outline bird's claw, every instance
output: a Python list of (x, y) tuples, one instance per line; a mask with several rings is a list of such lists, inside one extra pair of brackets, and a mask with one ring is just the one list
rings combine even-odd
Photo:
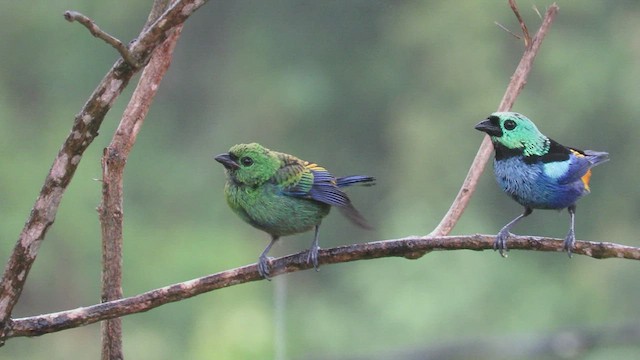
[(313, 265), (315, 271), (319, 271), (318, 258), (318, 251), (320, 247), (314, 244), (309, 250), (309, 252), (307, 258), (307, 262)]
[(271, 280), (270, 275), (270, 262), (271, 258), (266, 256), (261, 256), (259, 257), (258, 266), (258, 271), (260, 275), (261, 276), (265, 279), (269, 281)]
[(507, 228), (504, 228), (500, 230), (500, 231), (496, 236), (495, 243), (494, 241), (493, 247), (494, 251), (498, 250), (501, 256), (505, 258), (509, 256), (507, 254), (508, 250), (506, 242), (506, 241), (511, 234)]
[(571, 258), (572, 256), (572, 250), (574, 246), (575, 240), (575, 234), (573, 229), (570, 229), (564, 241), (563, 248), (563, 250), (567, 251), (568, 256)]

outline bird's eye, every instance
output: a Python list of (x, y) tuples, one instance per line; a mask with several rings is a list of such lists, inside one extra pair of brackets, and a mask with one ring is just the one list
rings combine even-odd
[(250, 166), (254, 163), (252, 158), (248, 157), (242, 157), (240, 160), (241, 164), (244, 166)]
[(512, 120), (506, 120), (504, 123), (504, 129), (509, 130), (513, 130), (516, 126), (516, 122)]

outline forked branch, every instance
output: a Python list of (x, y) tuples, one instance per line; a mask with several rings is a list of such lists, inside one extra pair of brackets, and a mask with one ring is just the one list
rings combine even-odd
[[(179, 24), (169, 36), (154, 52), (149, 62), (145, 68), (125, 110), (119, 125), (108, 147), (104, 149), (102, 161), (103, 177), (102, 201), (98, 209), (102, 232), (102, 254), (103, 258), (101, 302), (113, 301), (122, 298), (122, 261), (124, 212), (123, 203), (123, 178), (128, 156), (136, 141), (138, 134), (150, 108), (160, 84), (170, 65), (174, 48), (181, 33), (183, 24)], [(123, 359), (121, 318), (116, 318), (103, 322), (102, 327), (102, 360)], [(147, 26), (153, 23), (167, 7), (167, 1), (156, 0), (148, 21)]]
[[(39, 248), (48, 230), (54, 221), (62, 198), (78, 166), (84, 152), (95, 138), (105, 116), (130, 80), (140, 70), (128, 64), (124, 59), (119, 59), (99, 84), (75, 118), (70, 133), (62, 145), (55, 159), (6, 265), (0, 286), (0, 345), (2, 345), (5, 334), (10, 326), (9, 320), (14, 307), (20, 296), (30, 270), (37, 256)], [(148, 62), (152, 53), (169, 35), (172, 29), (181, 24), (208, 0), (178, 0), (150, 26), (145, 28), (137, 38), (129, 47), (129, 51), (142, 67)]]

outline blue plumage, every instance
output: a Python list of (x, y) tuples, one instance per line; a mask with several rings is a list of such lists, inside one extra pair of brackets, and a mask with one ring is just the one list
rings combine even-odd
[(476, 125), (476, 129), (485, 132), (490, 136), (495, 149), (494, 172), (497, 181), (503, 190), (525, 208), (524, 212), (501, 229), (496, 238), (495, 248), (504, 256), (510, 228), (521, 219), (529, 215), (535, 209), (568, 209), (571, 217), (571, 226), (565, 241), (565, 248), (570, 255), (575, 240), (574, 229), (575, 203), (583, 196), (590, 192), (589, 183), (592, 167), (608, 160), (608, 153), (588, 150), (583, 151), (564, 146), (543, 135), (529, 119), (520, 114), (511, 112), (499, 112), (491, 115), (485, 120)]
[(563, 209), (575, 204), (580, 197), (589, 193), (588, 180), (585, 184), (582, 178), (589, 172), (591, 168), (603, 160), (602, 152), (592, 156), (580, 156), (570, 153), (567, 160), (544, 163), (540, 157), (535, 162), (527, 163), (524, 156), (515, 156), (499, 160), (494, 160), (494, 172), (497, 181), (503, 190), (521, 205), (539, 209)]
[(357, 225), (366, 229), (371, 229), (371, 227), (353, 205), (348, 197), (340, 188), (357, 185), (371, 186), (375, 184), (375, 177), (358, 175), (336, 178), (324, 168), (314, 163), (305, 162), (304, 167), (308, 169), (310, 175), (307, 182), (301, 181), (295, 185), (282, 191), (282, 195), (311, 199), (326, 204), (337, 207), (341, 212), (345, 216)]
[(370, 186), (374, 185), (375, 178), (369, 176), (353, 175), (354, 176), (340, 177), (336, 179), (336, 185), (339, 187), (345, 187), (357, 184), (361, 184), (365, 186)]

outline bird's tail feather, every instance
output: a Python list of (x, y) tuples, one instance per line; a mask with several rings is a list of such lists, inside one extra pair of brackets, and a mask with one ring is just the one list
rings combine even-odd
[[(359, 227), (366, 229), (373, 229), (373, 228), (353, 205), (349, 200), (347, 203), (338, 207), (342, 214)], [(336, 185), (340, 188), (355, 185), (370, 186), (375, 185), (375, 178), (370, 176), (356, 175), (351, 176), (341, 177), (336, 179)]]
[(588, 159), (591, 163), (593, 167), (601, 163), (605, 162), (609, 160), (609, 154), (606, 152), (601, 152), (589, 150), (584, 150), (584, 154)]
[(352, 222), (356, 225), (362, 228), (370, 230), (373, 228), (360, 213), (350, 202), (344, 206), (337, 207), (345, 217), (346, 217)]
[(336, 185), (339, 187), (345, 187), (355, 185), (357, 184), (365, 186), (370, 186), (375, 185), (375, 178), (370, 176), (354, 175), (353, 176), (341, 177), (336, 179)]

